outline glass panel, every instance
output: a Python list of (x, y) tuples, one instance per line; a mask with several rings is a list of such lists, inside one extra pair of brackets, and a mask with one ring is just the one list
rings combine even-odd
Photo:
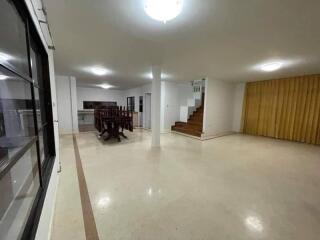
[(39, 141), (40, 155), (40, 159), (42, 164), (43, 162), (47, 157), (48, 159), (48, 152), (47, 135), (47, 129), (45, 126), (39, 133)]
[(16, 9), (11, 0), (1, 0), (0, 3), (1, 14), (0, 15), (0, 37), (1, 41), (0, 50), (0, 64), (6, 65), (12, 67), (16, 69), (20, 72), (29, 76), (28, 60), (26, 38), (26, 28), (25, 24)]
[[(41, 58), (38, 54), (35, 47), (34, 46), (30, 48), (30, 52), (31, 62), (30, 60), (32, 73), (32, 78), (36, 86), (42, 87), (42, 75)], [(41, 129), (44, 123), (45, 124), (46, 123), (45, 108), (45, 101), (44, 97), (43, 90), (35, 86), (34, 90), (36, 106), (37, 118), (38, 128)]]
[(46, 100), (45, 97), (45, 92), (43, 90), (39, 89), (38, 88), (40, 99), (40, 105), (41, 113), (42, 125), (46, 124), (47, 122), (46, 112), (48, 111), (48, 108), (45, 107), (50, 105), (44, 100)]
[(32, 79), (33, 79), (35, 84), (39, 86), (39, 87), (43, 89), (44, 88), (43, 79), (43, 75), (42, 60), (41, 60), (42, 58), (39, 52), (35, 46), (35, 44), (33, 40), (31, 46), (30, 51), (30, 55), (31, 59), (30, 59), (32, 75)]
[(32, 79), (33, 79), (34, 83), (38, 84), (38, 76), (37, 61), (37, 57), (35, 52), (32, 47), (31, 49), (30, 47), (30, 55), (31, 59), (30, 64), (31, 62)]
[[(11, 169), (8, 173), (1, 178), (0, 185), (1, 198), (0, 199), (0, 239), (5, 240), (20, 239), (22, 232), (24, 228), (37, 193), (40, 187), (39, 180), (39, 175), (37, 163), (37, 155), (36, 146), (34, 143), (31, 148), (27, 151)], [(14, 151), (9, 151), (9, 154), (15, 154)]]
[(36, 106), (37, 120), (38, 129), (41, 130), (44, 124), (46, 124), (46, 112), (45, 105), (44, 92), (40, 89), (35, 87), (34, 89), (35, 99)]
[(34, 88), (35, 101), (36, 107), (36, 113), (37, 121), (38, 129), (41, 129), (42, 127), (42, 122), (40, 106), (40, 101), (39, 90), (38, 88)]
[(42, 163), (45, 159), (44, 142), (44, 138), (43, 140), (44, 134), (43, 136), (43, 131), (40, 131), (39, 134), (39, 146), (40, 150), (39, 148), (40, 158), (40, 159)]
[(33, 107), (31, 97), (31, 88), (30, 83), (20, 78), (15, 76), (0, 66), (0, 81), (0, 152), (0, 163), (8, 154), (8, 150), (25, 146), (35, 135)]

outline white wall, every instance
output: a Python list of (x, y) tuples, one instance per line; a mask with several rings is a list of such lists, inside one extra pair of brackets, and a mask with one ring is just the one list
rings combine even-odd
[[(144, 95), (143, 89), (142, 86), (140, 87), (135, 88), (126, 90), (123, 91), (123, 96), (125, 100), (125, 104), (127, 100), (127, 97), (135, 97), (135, 107), (134, 111), (137, 112), (139, 111), (139, 97)], [(151, 93), (151, 90), (150, 91)]]
[(194, 97), (193, 88), (190, 81), (190, 83), (178, 83), (177, 86), (179, 90), (178, 92), (179, 98), (179, 104), (180, 106), (187, 105), (187, 101), (188, 99), (192, 99)]
[[(244, 83), (236, 84), (218, 80), (208, 79), (206, 82), (206, 91), (204, 121), (204, 137), (212, 137), (232, 132), (240, 132), (242, 107), (245, 85)], [(70, 98), (73, 77), (57, 76), (58, 100), (59, 110), (60, 132), (63, 134), (68, 134), (76, 131), (75, 129), (78, 125), (72, 118), (72, 111), (75, 107), (79, 110), (83, 109), (83, 101), (115, 101), (118, 105), (125, 106), (127, 97), (135, 96), (135, 111), (139, 112), (139, 97), (143, 95), (144, 103), (144, 111), (143, 115), (139, 113), (139, 118), (143, 123), (143, 127), (146, 127), (145, 119), (146, 119), (145, 93), (152, 93), (151, 84), (147, 84), (142, 86), (126, 90), (106, 90), (98, 88), (93, 88), (77, 87), (76, 91), (77, 103), (77, 107), (72, 100), (74, 96)], [(180, 119), (180, 106), (187, 104), (187, 100), (193, 97), (192, 87), (190, 83), (179, 83), (163, 81), (161, 84), (161, 133), (170, 132), (171, 126)]]
[[(69, 134), (73, 132), (78, 132), (77, 110), (83, 110), (83, 101), (112, 101), (116, 102), (120, 106), (127, 106), (127, 97), (135, 96), (135, 111), (139, 112), (139, 97), (141, 96), (145, 97), (145, 93), (151, 93), (151, 84), (147, 84), (140, 87), (135, 88), (126, 90), (116, 90), (110, 89), (106, 90), (100, 88), (76, 87), (76, 91), (74, 91), (74, 82), (76, 81), (74, 77), (64, 76), (58, 76), (56, 77), (58, 92), (58, 104), (59, 120), (60, 124), (59, 126), (61, 134)], [(139, 114), (139, 115), (142, 120), (142, 115)], [(74, 98), (77, 101), (73, 101)], [(145, 105), (145, 98), (144, 102)]]
[(77, 104), (77, 100), (76, 81), (75, 77), (61, 76), (56, 76), (57, 96), (58, 112), (59, 126), (59, 130), (60, 134), (65, 134), (78, 133), (79, 131), (78, 127)]
[(179, 121), (180, 117), (180, 106), (187, 104), (187, 100), (191, 98), (192, 100), (193, 95), (191, 83), (181, 83), (167, 82), (163, 82), (162, 85), (161, 118), (161, 132), (165, 133), (171, 131), (171, 126), (175, 124), (176, 121)]
[(165, 99), (166, 89), (165, 91), (166, 86), (165, 82), (162, 81), (161, 84), (161, 88), (160, 105), (160, 132), (163, 133), (164, 131), (165, 119), (166, 103)]
[(221, 135), (229, 133), (233, 131), (234, 97), (235, 88), (235, 84), (217, 80), (211, 79), (206, 80), (206, 86), (204, 116), (204, 137), (212, 137)]
[(234, 89), (234, 100), (233, 119), (233, 131), (236, 132), (241, 132), (241, 126), (242, 110), (246, 84), (244, 83), (237, 83)]
[(56, 76), (57, 96), (58, 111), (59, 127), (60, 134), (67, 134), (72, 133), (72, 117), (71, 104), (70, 85), (70, 81), (69, 77), (65, 76)]
[(134, 88), (125, 90), (123, 91), (123, 95), (126, 103), (127, 96), (128, 97), (135, 97), (135, 111), (138, 112), (139, 110), (139, 97), (141, 96), (145, 97), (144, 95), (147, 93), (151, 93), (152, 91), (152, 84), (150, 83), (151, 84), (146, 84), (139, 87)]
[[(193, 98), (193, 95), (191, 83), (179, 83), (163, 81), (161, 83), (161, 123), (160, 121), (161, 127), (161, 132), (165, 133), (170, 131), (172, 125), (177, 121), (179, 121), (180, 115), (180, 105), (186, 105), (188, 98)], [(136, 88), (125, 90), (123, 94), (125, 101), (127, 97), (135, 96), (135, 111), (139, 111), (139, 96), (143, 96), (144, 104), (144, 110), (146, 109), (145, 102), (145, 93), (152, 93), (151, 84), (147, 84)], [(145, 120), (146, 110), (144, 112), (143, 120)], [(143, 121), (143, 126), (145, 128), (145, 121)]]
[(83, 110), (83, 101), (115, 101), (120, 106), (126, 106), (126, 100), (124, 100), (124, 98), (123, 91), (119, 90), (115, 90), (98, 88), (93, 88), (77, 87), (77, 104), (78, 110)]
[(72, 123), (73, 133), (78, 133), (79, 131), (78, 125), (78, 120), (77, 97), (76, 79), (75, 77), (70, 77), (70, 87), (71, 105)]
[(126, 90), (123, 91), (123, 96), (124, 106), (126, 106), (127, 98), (128, 97), (135, 97), (135, 111), (138, 112), (139, 112), (139, 97), (142, 96), (143, 96), (143, 107), (144, 111), (142, 116), (140, 112), (139, 115), (139, 123), (141, 118), (142, 118), (142, 124), (145, 129), (146, 125), (146, 122), (145, 124), (146, 118), (146, 110), (145, 112), (146, 107), (145, 94), (153, 92), (152, 91), (152, 84), (150, 83), (151, 84), (142, 85), (142, 86)]

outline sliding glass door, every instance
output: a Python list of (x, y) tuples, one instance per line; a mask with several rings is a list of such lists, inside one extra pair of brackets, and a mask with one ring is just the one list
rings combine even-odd
[(0, 73), (7, 78), (0, 81), (0, 113), (2, 121), (2, 128), (0, 140), (0, 152), (1, 156), (0, 163), (0, 187), (1, 191), (0, 206), (0, 239), (17, 239), (22, 236), (22, 232), (31, 210), (33, 203), (40, 188), (39, 170), (37, 160), (37, 149), (36, 145), (37, 139), (35, 132), (32, 102), (31, 83), (9, 72), (4, 68), (0, 66)]
[(52, 169), (55, 153), (50, 86), (47, 55), (24, 4), (19, 1), (0, 0), (0, 195), (0, 240), (32, 239), (36, 230), (46, 190)]

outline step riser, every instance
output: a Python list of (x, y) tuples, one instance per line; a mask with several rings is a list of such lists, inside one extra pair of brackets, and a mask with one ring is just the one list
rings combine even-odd
[(201, 137), (203, 126), (203, 106), (201, 106), (196, 109), (195, 110), (190, 117), (189, 116), (188, 122), (176, 122), (174, 126), (172, 126), (171, 130), (175, 131), (190, 135), (194, 136)]
[(196, 115), (192, 115), (188, 118), (192, 119), (190, 118), (201, 119), (202, 121), (203, 117), (203, 116)]
[(177, 126), (173, 126), (180, 129), (181, 129), (193, 131), (197, 131), (202, 132), (202, 128), (198, 127), (184, 126), (186, 127)]
[(189, 120), (188, 118), (188, 122), (192, 122), (200, 124), (202, 124), (203, 120), (201, 119), (194, 118), (190, 118)]
[(191, 118), (188, 119), (197, 119), (202, 120), (204, 118), (201, 116), (193, 116), (195, 115), (189, 117)]
[(203, 116), (203, 113), (195, 112), (190, 116)]
[(200, 126), (200, 124), (196, 124), (192, 122), (190, 124), (189, 122), (187, 126), (190, 126), (200, 128), (202, 129), (203, 125), (202, 127), (202, 123)]
[(202, 124), (189, 123), (189, 122), (187, 123), (177, 123), (172, 127), (176, 127), (185, 129), (189, 129), (193, 130), (202, 131), (203, 127)]
[(190, 122), (193, 123), (191, 122), (198, 124), (202, 124), (203, 120), (201, 119), (194, 118), (190, 118), (189, 120), (188, 118), (188, 123)]

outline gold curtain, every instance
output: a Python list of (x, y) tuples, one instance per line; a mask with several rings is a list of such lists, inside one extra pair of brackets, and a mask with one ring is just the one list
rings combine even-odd
[(243, 132), (247, 134), (264, 136), (307, 143), (314, 144), (320, 144), (320, 75), (305, 76), (282, 79), (253, 82), (247, 83), (243, 109), (242, 126)]

